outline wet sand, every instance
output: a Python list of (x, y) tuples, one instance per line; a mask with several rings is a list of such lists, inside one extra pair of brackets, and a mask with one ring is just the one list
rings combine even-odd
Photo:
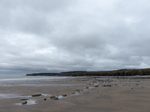
[[(150, 79), (144, 78), (146, 79), (140, 78), (137, 79), (133, 78), (121, 78), (113, 77), (109, 78), (105, 77), (99, 77), (95, 78), (91, 77), (82, 77), (78, 78), (70, 78), (59, 80), (54, 81), (44, 80), (31, 81), (10, 82), (12, 83), (5, 82), (0, 85), (0, 112), (150, 112), (150, 108), (149, 104), (150, 100)], [(41, 96), (33, 97), (31, 96), (37, 94), (41, 94)], [(54, 95), (57, 98), (49, 98)], [(21, 104), (25, 102), (27, 104)]]

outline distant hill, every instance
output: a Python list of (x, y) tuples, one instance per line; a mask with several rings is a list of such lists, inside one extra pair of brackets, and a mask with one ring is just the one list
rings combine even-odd
[(26, 76), (128, 76), (143, 75), (150, 75), (150, 68), (145, 68), (147, 69), (124, 69), (109, 71), (71, 71), (67, 72), (55, 73), (38, 73), (26, 74)]

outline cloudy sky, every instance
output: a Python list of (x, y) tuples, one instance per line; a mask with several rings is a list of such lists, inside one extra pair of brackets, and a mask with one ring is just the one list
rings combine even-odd
[(82, 70), (93, 71), (110, 70), (128, 68), (149, 68), (150, 66), (150, 0), (0, 0), (0, 74), (23, 74), (37, 72), (50, 72), (71, 71)]

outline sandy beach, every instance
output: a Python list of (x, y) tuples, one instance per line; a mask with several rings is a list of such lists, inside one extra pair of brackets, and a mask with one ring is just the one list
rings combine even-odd
[(149, 104), (150, 100), (150, 78), (130, 77), (119, 77), (121, 78), (113, 77), (74, 77), (76, 78), (70, 77), (72, 78), (65, 78), (57, 80), (30, 80), (6, 82), (1, 82), (0, 89), (0, 112), (150, 112), (150, 108)]

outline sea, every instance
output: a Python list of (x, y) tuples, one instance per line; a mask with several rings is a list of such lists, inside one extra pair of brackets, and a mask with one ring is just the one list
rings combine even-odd
[[(1, 75), (0, 73), (0, 84), (1, 82), (5, 82), (10, 81), (8, 82), (12, 81), (10, 82), (15, 81), (23, 81), (36, 80), (34, 81), (39, 80), (56, 80), (68, 78), (72, 78), (71, 77), (61, 76), (33, 76), (19, 75)], [(141, 75), (137, 75), (135, 76), (121, 76), (124, 77), (150, 77), (150, 75), (140, 76)], [(101, 76), (104, 77), (115, 77), (113, 76)], [(81, 75), (80, 77), (82, 77)], [(101, 77), (100, 75), (99, 77)]]
[(4, 82), (11, 81), (20, 81), (25, 80), (23, 81), (28, 80), (55, 80), (67, 78), (69, 77), (65, 77), (53, 76), (33, 76), (19, 75), (0, 75), (0, 82), (6, 81)]

